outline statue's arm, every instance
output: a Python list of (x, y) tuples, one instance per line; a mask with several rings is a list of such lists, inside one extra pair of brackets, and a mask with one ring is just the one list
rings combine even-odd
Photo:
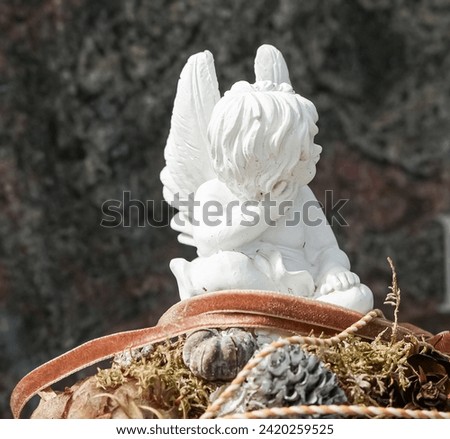
[(219, 251), (230, 251), (237, 250), (254, 241), (270, 226), (265, 224), (263, 212), (260, 206), (250, 205), (243, 206), (233, 195), (224, 184), (216, 180), (210, 180), (199, 187), (195, 196), (193, 231), (193, 237), (199, 256), (208, 256)]

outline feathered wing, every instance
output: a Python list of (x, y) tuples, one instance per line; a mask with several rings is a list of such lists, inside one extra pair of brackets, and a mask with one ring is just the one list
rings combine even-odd
[[(182, 233), (178, 237), (180, 242), (190, 245), (195, 245), (192, 238), (192, 227), (188, 209), (185, 204), (178, 202), (188, 200), (204, 182), (216, 177), (208, 153), (207, 129), (213, 109), (220, 97), (213, 57), (208, 50), (190, 57), (182, 71), (178, 84), (171, 122), (171, 127), (164, 153), (166, 165), (162, 171), (160, 177), (164, 186), (163, 191), (164, 199), (172, 206), (180, 211), (172, 221), (172, 228)], [(289, 74), (286, 63), (280, 51), (271, 45), (263, 45), (258, 49), (255, 60), (256, 81), (268, 80), (277, 84), (286, 83), (290, 84)]]
[(289, 76), (289, 72), (285, 61), (280, 51), (273, 46), (266, 44), (259, 47), (256, 54), (254, 67), (255, 71), (256, 81), (270, 81), (277, 84), (286, 83), (290, 85), (291, 84)]
[(180, 210), (177, 220), (172, 222), (172, 226), (175, 230), (180, 231), (179, 241), (193, 246), (190, 219), (186, 207), (179, 204), (178, 200), (184, 201), (199, 188), (201, 184), (215, 177), (208, 151), (207, 129), (213, 108), (220, 98), (213, 57), (208, 50), (190, 57), (180, 75), (171, 121), (171, 126), (164, 153), (166, 165), (162, 171), (160, 177), (164, 186), (163, 191), (164, 199), (171, 205)]

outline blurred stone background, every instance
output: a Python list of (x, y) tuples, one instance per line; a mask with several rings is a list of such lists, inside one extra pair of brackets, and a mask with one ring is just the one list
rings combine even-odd
[(123, 191), (130, 191), (133, 199), (155, 200), (155, 215), (160, 215), (161, 187), (159, 178), (177, 80), (189, 55), (207, 49), (214, 53), (222, 93), (236, 80), (252, 79), (253, 57), (259, 44), (274, 43), (286, 57), (295, 89), (316, 103), (320, 117), (318, 142), (325, 148), (312, 187), (320, 201), (328, 189), (334, 189), (334, 199), (349, 198), (348, 204), (341, 210), (350, 227), (334, 227), (339, 241), (350, 256), (354, 269), (374, 291), (377, 305), (390, 317), (392, 311), (382, 305), (391, 277), (385, 257), (391, 256), (396, 263), (403, 296), (401, 317), (435, 332), (450, 327), (450, 317), (437, 308), (445, 299), (443, 229), (437, 219), (450, 211), (450, 2), (446, 0), (354, 0), (280, 1), (159, 0), (1, 0), (0, 11), (0, 417), (10, 417), (8, 398), (13, 385), (33, 367), (87, 340), (115, 331), (153, 325), (161, 314), (177, 300), (176, 282), (168, 270), (169, 259), (180, 256), (193, 259), (194, 251), (177, 243), (175, 234), (167, 227), (122, 227), (109, 229), (100, 227), (102, 203), (108, 199), (121, 199)]

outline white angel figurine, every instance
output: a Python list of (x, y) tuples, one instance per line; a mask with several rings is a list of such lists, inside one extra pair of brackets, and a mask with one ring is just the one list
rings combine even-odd
[(308, 185), (315, 175), (321, 149), (314, 141), (318, 116), (314, 104), (292, 90), (286, 65), (280, 52), (272, 46), (264, 45), (258, 49), (255, 61), (256, 82), (252, 84), (244, 81), (238, 82), (220, 98), (212, 54), (207, 51), (192, 56), (182, 71), (175, 100), (170, 132), (165, 149), (166, 166), (161, 173), (165, 200), (180, 210), (171, 222), (172, 228), (180, 232), (179, 241), (197, 248), (198, 256), (192, 263), (180, 258), (172, 260), (170, 266), (177, 280), (181, 299), (214, 291), (234, 289), (257, 289), (297, 295), (338, 305), (364, 313), (373, 308), (373, 295), (368, 287), (360, 283), (359, 277), (351, 271), (348, 257), (340, 248), (320, 206)]

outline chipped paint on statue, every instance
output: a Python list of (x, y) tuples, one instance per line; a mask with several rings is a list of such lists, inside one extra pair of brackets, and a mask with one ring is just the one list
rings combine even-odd
[[(314, 177), (322, 148), (313, 142), (318, 130), (316, 124), (318, 118), (315, 106), (293, 90), (285, 62), (280, 52), (272, 46), (264, 45), (259, 48), (255, 60), (256, 83), (252, 84), (244, 81), (237, 82), (220, 98), (212, 54), (207, 51), (191, 56), (183, 70), (178, 85), (170, 132), (165, 151), (166, 165), (161, 174), (165, 200), (180, 210), (172, 221), (172, 227), (180, 232), (179, 242), (197, 247), (198, 257), (191, 262), (178, 258), (171, 261), (170, 267), (177, 280), (181, 299), (209, 292), (234, 289), (268, 290), (297, 295), (338, 305), (364, 313), (373, 307), (373, 294), (350, 269), (350, 263), (345, 253), (341, 250), (318, 202), (308, 185)], [(306, 210), (309, 218), (302, 218)]]

